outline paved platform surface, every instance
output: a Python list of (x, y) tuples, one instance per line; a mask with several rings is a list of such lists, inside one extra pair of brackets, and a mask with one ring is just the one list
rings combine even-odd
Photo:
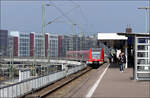
[[(133, 77), (133, 70), (132, 68), (128, 68), (123, 71), (125, 72), (120, 72), (119, 70), (119, 66), (115, 65), (116, 66), (114, 67), (111, 66), (115, 66), (114, 65), (110, 65), (110, 67), (109, 67), (104, 75), (101, 80), (96, 87), (96, 88), (90, 97), (95, 98), (150, 98), (150, 81), (138, 81), (130, 79)], [(76, 88), (80, 88), (76, 90), (78, 92), (73, 92), (73, 93), (72, 97), (85, 98), (89, 93), (89, 92), (94, 85), (99, 79), (103, 73), (107, 66), (106, 64), (105, 66), (101, 67), (98, 69), (97, 69), (96, 73), (89, 75), (88, 80), (85, 84), (84, 82), (84, 86), (80, 87), (77, 86)]]
[(121, 72), (120, 73), (119, 68), (114, 67), (116, 68), (109, 68), (103, 78), (101, 82), (100, 83), (92, 96), (93, 97), (101, 97), (101, 98), (105, 97), (110, 98), (110, 97), (117, 98), (130, 98), (128, 97), (137, 98), (150, 98), (150, 81), (139, 81), (133, 80), (131, 79), (133, 75), (133, 70), (132, 68), (128, 68), (123, 71), (125, 72)]

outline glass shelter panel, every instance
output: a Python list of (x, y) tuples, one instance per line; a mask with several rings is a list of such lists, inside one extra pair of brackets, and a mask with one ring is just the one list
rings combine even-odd
[(137, 70), (140, 71), (149, 71), (150, 70), (150, 66), (145, 66), (147, 67), (143, 66), (137, 66)]
[(137, 52), (137, 57), (148, 57), (149, 55), (149, 53), (147, 52)]
[(143, 64), (150, 65), (150, 60), (148, 59), (137, 59), (137, 63), (138, 65)]
[(150, 38), (138, 38), (138, 43), (149, 43)]
[(137, 48), (137, 50), (148, 50), (148, 46), (144, 45), (138, 45)]

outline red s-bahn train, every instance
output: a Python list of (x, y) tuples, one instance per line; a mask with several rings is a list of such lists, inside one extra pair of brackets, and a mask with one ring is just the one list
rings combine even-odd
[(99, 65), (104, 63), (104, 53), (103, 48), (90, 48), (89, 51), (89, 55), (87, 63), (89, 65), (93, 65), (91, 66), (95, 65)]
[(87, 65), (88, 65), (94, 68), (94, 67), (98, 67), (99, 65), (104, 63), (104, 53), (103, 48), (89, 48), (89, 50), (85, 50), (75, 51), (67, 51), (66, 56), (66, 58), (70, 60), (74, 60), (85, 61)]

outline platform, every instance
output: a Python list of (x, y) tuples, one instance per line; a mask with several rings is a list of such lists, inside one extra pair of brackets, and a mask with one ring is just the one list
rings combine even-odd
[[(119, 67), (118, 68), (116, 64), (111, 64), (102, 77), (101, 76), (106, 68), (108, 66), (100, 67), (96, 73), (94, 74), (96, 75), (91, 75), (87, 82), (81, 87), (76, 87), (79, 88), (77, 92), (74, 92), (74, 94), (72, 94), (72, 97), (84, 97), (84, 98), (88, 96), (88, 97), (101, 98), (130, 98), (128, 97), (137, 98), (150, 98), (150, 81), (137, 81), (132, 79), (133, 75), (133, 70), (132, 68), (128, 68), (123, 71), (125, 72), (120, 72)], [(95, 87), (95, 89), (91, 90), (91, 89)], [(101, 78), (100, 82), (99, 79), (99, 78)], [(114, 66), (116, 67), (113, 67)], [(95, 85), (96, 84), (98, 85)]]
[(131, 97), (138, 98), (136, 97), (145, 98), (150, 98), (150, 81), (140, 81), (132, 80), (133, 73), (133, 69), (131, 68), (125, 69), (124, 72), (120, 72), (119, 69), (120, 68), (109, 68), (104, 76), (102, 80), (98, 86), (96, 90), (92, 96), (93, 97), (108, 97), (108, 98), (112, 97), (116, 98), (117, 97), (119, 98), (124, 97), (128, 98)]

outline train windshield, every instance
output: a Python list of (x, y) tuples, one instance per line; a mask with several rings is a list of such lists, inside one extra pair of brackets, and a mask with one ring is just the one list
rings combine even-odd
[(92, 59), (100, 59), (100, 52), (94, 52), (93, 50), (92, 55)]

